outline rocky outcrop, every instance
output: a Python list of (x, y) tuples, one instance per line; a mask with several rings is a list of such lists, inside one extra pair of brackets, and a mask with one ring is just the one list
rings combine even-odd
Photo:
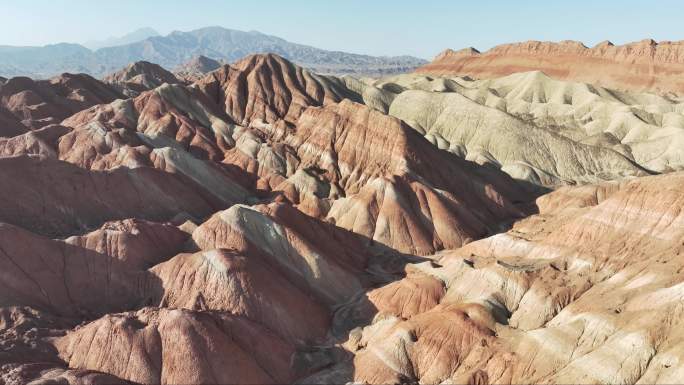
[(246, 125), (257, 119), (271, 124), (280, 119), (293, 123), (307, 106), (318, 106), (355, 96), (339, 80), (322, 76), (295, 65), (279, 56), (271, 54), (249, 56), (229, 66), (223, 66), (197, 82), (196, 86), (218, 105), (238, 124)]
[(168, 259), (183, 249), (189, 235), (175, 226), (165, 223), (159, 223), (136, 219), (125, 219), (117, 221), (106, 222), (100, 228), (85, 235), (75, 236), (64, 239), (66, 243), (113, 257), (124, 265), (127, 269), (136, 270), (144, 270)]
[(118, 168), (110, 172), (88, 171), (64, 162), (36, 157), (19, 156), (0, 159), (0, 179), (13, 182), (0, 184), (0, 196), (4, 197), (0, 205), (0, 221), (10, 223), (41, 234), (52, 235), (67, 235), (81, 231), (94, 229), (111, 220), (135, 217), (158, 221), (172, 220), (179, 215), (194, 218), (204, 218), (223, 204), (191, 181), (176, 174), (166, 173), (153, 168)]
[(125, 68), (104, 77), (103, 81), (129, 97), (134, 97), (145, 91), (158, 87), (165, 83), (172, 84), (182, 83), (174, 74), (167, 70), (156, 64), (145, 61), (139, 61), (130, 64)]
[(179, 78), (189, 83), (192, 83), (201, 79), (206, 74), (220, 68), (224, 64), (226, 64), (202, 55), (199, 55), (182, 64), (174, 69), (174, 74)]
[[(209, 73), (192, 86), (165, 83), (131, 98), (91, 106), (59, 122), (0, 139), (0, 326), (0, 383), (278, 383), (675, 383), (681, 376), (681, 329), (684, 174), (672, 171), (681, 167), (681, 104), (660, 95), (626, 93), (581, 83), (562, 82), (534, 72), (487, 80), (409, 75), (377, 80), (352, 80), (315, 75), (275, 55), (257, 55)], [(472, 57), (480, 54), (471, 49), (458, 55)]]
[[(471, 243), (463, 248), (435, 256), (439, 265), (422, 263), (411, 267), (444, 283), (446, 292), (439, 302), (419, 302), (427, 305), (413, 314), (402, 313), (399, 309), (415, 309), (415, 296), (394, 296), (387, 316), (378, 317), (361, 331), (350, 335), (350, 347), (357, 351), (354, 366), (354, 381), (376, 383), (397, 381), (473, 383), (670, 382), (682, 374), (676, 362), (682, 354), (675, 347), (681, 339), (677, 318), (683, 309), (680, 301), (682, 237), (683, 233), (681, 205), (684, 195), (679, 182), (684, 176), (679, 173), (665, 176), (639, 178), (619, 185), (584, 187), (574, 194), (569, 187), (541, 198), (545, 203), (540, 214), (517, 223), (511, 231)], [(416, 287), (413, 293), (431, 293), (435, 283), (407, 277), (402, 285)], [(392, 284), (379, 290), (394, 293), (400, 285)], [(574, 196), (565, 207), (548, 204), (553, 201), (566, 202), (569, 196)], [(604, 370), (589, 370), (599, 359)]]
[(64, 335), (66, 330), (74, 327), (77, 321), (73, 319), (59, 317), (33, 308), (22, 306), (0, 307), (0, 381), (5, 384), (34, 384), (57, 383), (73, 385), (88, 385), (127, 384), (128, 382), (108, 374), (89, 370), (69, 369), (59, 357), (56, 349), (48, 340), (54, 338), (58, 338)]
[(72, 127), (73, 131), (61, 137), (58, 143), (59, 158), (84, 168), (99, 170), (110, 170), (122, 166), (131, 168), (152, 167), (190, 181), (210, 196), (209, 200), (222, 202), (226, 207), (237, 202), (242, 202), (251, 194), (244, 188), (249, 184), (245, 171), (217, 162), (224, 157), (223, 152), (234, 140), (229, 136), (234, 127), (230, 120), (196, 90), (178, 85), (165, 84), (136, 98), (99, 106), (79, 113), (64, 121), (64, 125)]
[(16, 116), (10, 111), (5, 108), (0, 106), (0, 138), (7, 138), (19, 135), (28, 131), (28, 130)]
[(149, 159), (149, 150), (166, 147), (187, 152), (195, 158), (217, 160), (223, 159), (223, 150), (233, 141), (229, 137), (231, 129), (230, 119), (201, 93), (194, 89), (179, 85), (165, 84), (136, 98), (100, 106), (80, 112), (65, 120), (62, 124), (75, 129), (70, 135), (65, 135), (60, 141), (60, 158), (87, 168), (112, 168), (128, 157), (123, 155), (131, 152), (138, 153), (143, 152), (144, 157)]
[(75, 317), (104, 314), (112, 309), (122, 310), (140, 305), (140, 288), (145, 282), (142, 274), (128, 273), (124, 267), (112, 257), (37, 235), (17, 227), (6, 224), (0, 224), (0, 263), (3, 272), (0, 282), (2, 293), (0, 297), (0, 306), (30, 306), (50, 311), (57, 314)]
[(45, 127), (8, 138), (0, 138), (0, 156), (4, 157), (24, 155), (38, 155), (51, 158), (58, 158), (57, 143), (62, 136), (70, 132), (69, 128), (58, 125), (50, 125)]
[[(394, 383), (409, 382), (418, 380), (423, 383), (439, 383), (450, 378), (443, 373), (453, 373), (459, 366), (459, 362), (468, 362), (472, 355), (477, 355), (482, 348), (493, 342), (494, 332), (487, 327), (487, 323), (472, 317), (468, 310), (455, 305), (438, 305), (437, 307), (413, 317), (409, 320), (397, 322), (374, 335), (367, 341), (368, 347), (357, 354), (354, 362), (355, 370), (354, 377), (355, 381), (370, 383)], [(489, 382), (489, 377), (485, 377), (485, 383)], [(474, 314), (478, 310), (469, 310)]]
[(36, 129), (51, 124), (58, 124), (65, 118), (79, 111), (97, 104), (111, 102), (124, 96), (113, 88), (85, 74), (64, 74), (47, 80), (35, 81), (25, 77), (18, 77), (10, 79), (0, 85), (0, 123), (10, 123), (3, 127), (0, 136), (13, 136), (12, 133), (19, 133), (17, 121), (29, 129)]
[(254, 384), (279, 384), (292, 382), (296, 375), (290, 364), (295, 348), (267, 330), (243, 318), (224, 313), (145, 308), (141, 311), (109, 315), (76, 329), (55, 342), (61, 357), (73, 368), (97, 370), (113, 374), (123, 379), (142, 384), (178, 383), (191, 384), (209, 383)]
[(606, 41), (590, 48), (577, 41), (548, 42), (532, 41), (497, 46), (483, 53), (471, 48), (459, 51), (447, 50), (441, 53), (430, 63), (417, 69), (418, 73), (445, 75), (471, 76), (484, 79), (498, 77), (520, 72), (539, 70), (556, 79), (591, 83), (612, 88), (634, 91), (648, 91), (677, 94), (684, 93), (684, 82), (680, 80), (684, 69), (684, 43), (671, 41), (656, 42), (650, 39), (618, 46)]
[(407, 274), (406, 278), (389, 284), (371, 291), (367, 295), (369, 302), (374, 306), (378, 313), (384, 313), (401, 318), (408, 319), (415, 315), (423, 313), (438, 305), (445, 293), (444, 287), (444, 283), (440, 280), (430, 275), (414, 269), (409, 264), (410, 269)]
[(666, 172), (682, 169), (684, 156), (679, 145), (683, 139), (682, 103), (652, 94), (626, 93), (587, 84), (555, 80), (538, 71), (515, 74), (500, 78), (476, 81), (458, 77), (431, 77), (423, 75), (403, 75), (366, 84), (360, 92), (366, 95), (372, 92), (381, 93), (385, 102), (375, 107), (403, 120), (436, 146), (477, 163), (500, 169), (515, 178), (533, 185), (553, 187), (569, 184), (597, 183), (656, 172)]
[[(502, 173), (472, 165), (435, 148), (400, 121), (348, 100), (337, 101), (346, 96), (361, 97), (339, 80), (312, 74), (275, 55), (257, 55), (210, 73), (192, 88), (175, 85), (165, 85), (131, 100), (113, 103), (82, 112), (63, 122), (74, 131), (59, 139), (60, 158), (87, 168), (108, 169), (121, 165), (132, 167), (144, 165), (182, 174), (208, 189), (227, 204), (244, 200), (247, 195), (240, 186), (260, 190), (260, 197), (280, 193), (306, 213), (327, 220), (401, 252), (424, 255), (444, 248), (455, 247), (494, 232), (521, 213), (516, 204), (529, 200), (527, 193)], [(444, 163), (442, 170), (430, 165)], [(222, 159), (222, 164), (207, 162)]]
[(329, 311), (298, 284), (285, 279), (281, 273), (259, 254), (255, 253), (245, 256), (233, 251), (222, 249), (216, 249), (190, 254), (181, 254), (166, 262), (160, 264), (151, 269), (152, 273), (159, 278), (163, 292), (158, 293), (159, 303), (172, 308), (182, 308), (198, 310), (219, 310), (242, 316), (255, 321), (280, 335), (283, 339), (299, 344), (322, 342), (329, 328)]
[(193, 238), (200, 248), (206, 250), (225, 248), (233, 249), (248, 256), (255, 255), (275, 266), (293, 282), (324, 303), (331, 305), (342, 302), (362, 289), (366, 269), (370, 255), (366, 252), (363, 238), (349, 232), (335, 228), (305, 215), (287, 204), (273, 204), (255, 208), (238, 205), (214, 215), (193, 232)]
[[(300, 166), (316, 170), (318, 176), (329, 183), (330, 197), (336, 191), (343, 191), (346, 197), (333, 201), (328, 217), (334, 224), (353, 231), (400, 251), (424, 256), (442, 248), (456, 247), (494, 230), (496, 226), (522, 214), (513, 203), (523, 201), (526, 194), (502, 173), (475, 167), (450, 153), (438, 150), (402, 122), (361, 105), (346, 100), (338, 104), (325, 107), (307, 109), (299, 120), (296, 133), (289, 141), (297, 150)], [(436, 163), (444, 166), (436, 169)]]

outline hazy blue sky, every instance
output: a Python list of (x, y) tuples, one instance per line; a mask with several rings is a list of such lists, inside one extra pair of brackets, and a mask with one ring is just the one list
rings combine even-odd
[(210, 0), (117, 0), (111, 1), (89, 0), (0, 0), (0, 45), (41, 45), (58, 42), (79, 42), (121, 35), (141, 27), (152, 27), (164, 35), (173, 30), (185, 31), (213, 25), (242, 30), (257, 30), (293, 41), (322, 48), (378, 55), (408, 54), (430, 58), (446, 47), (459, 48), (470, 46), (483, 50), (502, 43), (525, 40), (580, 40), (589, 45), (608, 39), (616, 43), (624, 43), (649, 37), (658, 40), (684, 40), (684, 0), (566, 0), (562, 1), (498, 0), (459, 1), (455, 0), (346, 0), (342, 1), (324, 0), (311, 1), (297, 0), (228, 1)]

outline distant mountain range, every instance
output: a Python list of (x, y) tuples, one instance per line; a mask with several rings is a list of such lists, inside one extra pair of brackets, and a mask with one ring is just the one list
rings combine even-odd
[[(148, 36), (156, 31), (144, 29), (118, 39), (125, 44), (100, 48), (94, 51), (78, 44), (63, 43), (37, 47), (0, 46), (0, 76), (10, 77), (17, 76), (29, 76), (35, 78), (43, 78), (66, 72), (85, 73), (99, 77), (120, 69), (130, 63), (142, 60), (156, 63), (166, 68), (174, 68), (200, 55), (223, 61), (232, 62), (249, 54), (270, 52), (278, 54), (298, 64), (322, 73), (338, 74), (382, 75), (411, 71), (428, 61), (410, 56), (398, 56), (394, 57), (362, 55), (338, 51), (329, 51), (287, 41), (281, 38), (254, 31), (247, 32), (216, 27), (209, 27), (186, 32), (175, 31), (166, 36)], [(91, 42), (92, 46), (116, 44), (116, 39), (110, 39), (105, 42)], [(131, 36), (146, 36), (141, 40), (129, 43)]]
[(120, 37), (112, 37), (102, 40), (97, 40), (89, 41), (82, 44), (89, 49), (94, 50), (102, 48), (124, 45), (133, 43), (152, 37), (161, 35), (157, 31), (151, 28), (141, 28)]

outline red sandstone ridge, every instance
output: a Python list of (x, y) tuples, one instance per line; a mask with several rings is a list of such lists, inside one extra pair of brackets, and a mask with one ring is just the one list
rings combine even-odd
[(174, 72), (176, 76), (188, 82), (193, 82), (202, 78), (205, 74), (218, 69), (223, 65), (219, 61), (200, 55), (193, 58), (189, 61), (175, 68)]
[(10, 223), (38, 233), (49, 235), (70, 235), (98, 227), (105, 221), (135, 217), (151, 220), (171, 220), (180, 214), (192, 218), (201, 218), (210, 214), (222, 206), (217, 199), (195, 183), (181, 175), (164, 172), (156, 168), (142, 167), (130, 168), (122, 167), (110, 172), (84, 170), (66, 162), (34, 156), (0, 157), (0, 180), (13, 182), (0, 183), (0, 222)]
[[(684, 317), (684, 172), (645, 177), (632, 162), (657, 152), (665, 165), (680, 163), (678, 131), (684, 123), (682, 109), (666, 97), (615, 92), (584, 84), (555, 81), (537, 72), (483, 82), (408, 74), (374, 82), (317, 75), (273, 54), (251, 56), (208, 73), (192, 85), (148, 83), (138, 96), (113, 101), (84, 95), (109, 85), (65, 74), (65, 87), (51, 85), (55, 97), (22, 94), (25, 109), (26, 117), (10, 109), (0, 143), (0, 384), (210, 384), (469, 383), (675, 383), (684, 378), (682, 321)], [(573, 176), (568, 185), (535, 199), (540, 190), (510, 176), (533, 174), (538, 177)], [(10, 98), (39, 83), (16, 77), (0, 85)], [(439, 60), (473, 60), (486, 55), (471, 49), (444, 53)], [(148, 62), (117, 79), (144, 79), (160, 68)], [(565, 43), (563, 52), (585, 52), (582, 45)], [(620, 153), (595, 146), (621, 143)]]
[(613, 88), (634, 91), (651, 91), (680, 94), (684, 93), (684, 42), (656, 42), (650, 39), (618, 46), (607, 41), (590, 48), (577, 41), (548, 42), (532, 41), (497, 46), (483, 53), (471, 48), (459, 51), (447, 50), (441, 53), (430, 63), (417, 69), (416, 72), (440, 75), (472, 76), (478, 78), (493, 78), (520, 72), (539, 70), (556, 79), (585, 82)]
[(258, 119), (271, 123), (279, 119), (289, 122), (295, 121), (307, 106), (320, 106), (327, 103), (340, 101), (344, 98), (354, 98), (354, 94), (347, 89), (341, 81), (316, 74), (296, 65), (277, 55), (272, 54), (250, 55), (230, 66), (224, 66), (217, 70), (208, 74), (195, 84), (220, 106), (239, 124), (247, 124), (253, 120)]
[(425, 255), (444, 248), (456, 247), (492, 232), (497, 225), (522, 215), (512, 202), (524, 200), (524, 193), (502, 173), (476, 167), (449, 153), (438, 150), (403, 122), (362, 105), (345, 100), (322, 108), (309, 107), (297, 121), (297, 132), (287, 141), (295, 148), (301, 161), (300, 168), (317, 170), (318, 175), (330, 184), (329, 191), (343, 191), (345, 196), (333, 201), (327, 217), (336, 225), (353, 231), (403, 252)]
[(125, 68), (119, 71), (106, 76), (103, 81), (111, 85), (118, 90), (128, 96), (134, 97), (140, 94), (141, 92), (155, 88), (165, 83), (174, 84), (180, 83), (176, 76), (162, 67), (156, 64), (144, 61), (138, 61), (129, 65)]
[[(419, 264), (411, 267), (420, 272), (366, 294), (378, 306), (372, 322), (356, 334), (350, 333), (349, 348), (357, 350), (353, 365), (354, 381), (360, 383), (431, 383), (512, 384), (550, 383), (670, 383), (682, 377), (682, 365), (670, 364), (672, 356), (681, 357), (681, 315), (684, 215), (681, 208), (684, 201), (683, 173), (637, 178), (625, 183), (564, 188), (539, 198), (541, 213), (519, 222), (509, 231), (440, 255), (439, 265)], [(355, 309), (368, 309), (367, 304), (360, 300)], [(587, 370), (594, 365), (600, 365), (601, 370)], [(405, 295), (408, 287), (413, 295)]]
[(291, 383), (296, 377), (291, 365), (291, 361), (295, 348), (258, 324), (230, 313), (194, 312), (179, 310), (145, 308), (137, 312), (109, 315), (75, 330), (56, 342), (61, 357), (73, 368), (85, 368), (96, 367), (101, 371), (141, 384), (278, 384)]
[(85, 74), (63, 74), (48, 80), (41, 80), (35, 81), (25, 77), (17, 77), (0, 84), (0, 136), (13, 136), (29, 129), (36, 129), (51, 124), (58, 123), (63, 119), (79, 111), (100, 103), (108, 103), (124, 96), (113, 88)]

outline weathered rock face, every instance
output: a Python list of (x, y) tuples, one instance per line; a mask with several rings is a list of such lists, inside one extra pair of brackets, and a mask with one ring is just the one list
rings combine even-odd
[[(208, 188), (211, 193), (228, 204), (243, 201), (247, 194), (239, 186), (261, 190), (262, 194), (281, 193), (306, 213), (330, 221), (402, 252), (424, 255), (444, 248), (455, 247), (493, 232), (522, 213), (512, 204), (529, 200), (528, 194), (502, 173), (478, 167), (435, 148), (400, 121), (348, 100), (336, 103), (343, 93), (352, 94), (341, 82), (311, 74), (274, 55), (261, 55), (248, 58), (232, 67), (223, 67), (198, 83), (199, 90), (167, 85), (143, 94), (133, 100), (113, 103), (76, 114), (63, 123), (75, 130), (59, 139), (60, 158), (87, 168), (108, 169), (121, 165), (132, 167), (150, 166), (181, 174)], [(244, 92), (230, 96), (245, 101), (267, 101), (266, 105), (234, 109), (231, 101), (215, 95), (227, 90)], [(226, 108), (225, 114), (215, 106), (216, 97)], [(230, 117), (247, 125), (243, 127), (232, 124)], [(223, 158), (223, 164), (205, 162)], [(433, 168), (432, 164), (444, 164), (443, 168)]]
[[(51, 344), (44, 340), (45, 337), (59, 336), (63, 335), (63, 330), (73, 327), (75, 324), (73, 320), (56, 316), (30, 307), (22, 306), (0, 307), (0, 333), (2, 340), (2, 350), (0, 350), (0, 367), (17, 366), (25, 362), (35, 361), (56, 366), (60, 364), (54, 348)], [(8, 374), (4, 368), (1, 372), (5, 381), (12, 383), (4, 376)]]
[(379, 93), (383, 98), (372, 98), (375, 108), (400, 118), (438, 147), (477, 163), (498, 168), (515, 178), (533, 185), (552, 187), (568, 184), (596, 183), (655, 172), (668, 172), (684, 168), (682, 146), (684, 121), (682, 117), (683, 106), (679, 101), (651, 94), (626, 93), (587, 84), (553, 80), (539, 71), (515, 74), (501, 78), (475, 81), (466, 78), (452, 77), (438, 78), (415, 74), (383, 79), (362, 86), (360, 92), (365, 95)]
[(369, 292), (367, 296), (369, 300), (380, 313), (387, 313), (397, 317), (408, 319), (414, 315), (419, 314), (431, 309), (437, 305), (445, 294), (444, 285), (442, 281), (428, 274), (423, 273), (418, 270), (410, 270), (405, 278)]
[(13, 115), (11, 111), (8, 110), (4, 107), (0, 107), (0, 138), (6, 138), (15, 136), (19, 135), (28, 131), (28, 130), (17, 117)]
[(0, 179), (13, 182), (0, 184), (0, 221), (10, 223), (38, 233), (49, 235), (66, 235), (98, 227), (106, 221), (134, 217), (160, 221), (170, 220), (181, 214), (199, 219), (207, 216), (223, 205), (213, 197), (209, 195), (191, 181), (176, 174), (166, 173), (153, 168), (118, 168), (110, 172), (102, 172), (85, 170), (61, 161), (37, 157), (20, 156), (0, 158)]
[(10, 385), (21, 384), (46, 384), (93, 385), (128, 384), (129, 382), (108, 374), (89, 370), (69, 369), (59, 357), (56, 349), (48, 340), (61, 337), (78, 322), (74, 319), (57, 317), (29, 307), (13, 307), (0, 307), (0, 380), (4, 384)]
[[(0, 138), (0, 346), (0, 383), (85, 384), (138, 383), (477, 383), (673, 383), (682, 377), (681, 290), (684, 244), (684, 173), (642, 177), (652, 171), (669, 172), (684, 164), (678, 144), (682, 106), (670, 99), (648, 94), (628, 94), (585, 84), (561, 82), (535, 72), (482, 81), (409, 75), (377, 80), (339, 79), (312, 74), (275, 55), (257, 55), (209, 73), (192, 86), (165, 83), (131, 98), (92, 106), (52, 125), (19, 129), (18, 135)], [(558, 188), (534, 201), (545, 185)]]
[(104, 82), (109, 84), (127, 96), (134, 97), (145, 91), (158, 87), (165, 83), (172, 84), (178, 84), (182, 82), (172, 73), (156, 64), (144, 61), (140, 61), (132, 63), (122, 70), (115, 72), (103, 78)]
[(52, 158), (58, 158), (57, 147), (57, 143), (60, 138), (70, 132), (69, 128), (58, 125), (50, 125), (45, 127), (8, 138), (0, 138), (0, 156), (4, 157), (24, 155), (39, 155)]
[(79, 111), (97, 104), (111, 102), (124, 96), (113, 88), (85, 74), (65, 74), (46, 80), (35, 81), (24, 77), (12, 78), (0, 84), (0, 123), (4, 123), (0, 132), (0, 136), (13, 136), (12, 132), (19, 133), (20, 129), (16, 124), (17, 120), (28, 129), (36, 129), (51, 124), (57, 124), (65, 118)]
[(166, 260), (183, 249), (184, 245), (190, 236), (171, 224), (165, 224), (135, 219), (124, 219), (126, 220), (106, 222), (99, 229), (81, 236), (74, 236), (64, 239), (66, 243), (77, 246), (110, 256), (121, 262), (127, 268), (133, 270), (143, 270)]
[[(102, 167), (108, 168), (117, 164), (105, 161), (109, 158), (118, 159), (118, 154), (126, 149), (143, 145), (153, 148), (169, 147), (183, 150), (200, 159), (220, 160), (222, 156), (221, 148), (225, 148), (224, 135), (228, 135), (230, 128), (230, 119), (200, 93), (196, 90), (179, 85), (165, 84), (136, 98), (100, 106), (75, 114), (62, 123), (66, 126), (74, 128), (74, 132), (63, 139), (62, 157), (74, 163), (90, 168), (93, 162), (103, 162)], [(80, 152), (74, 151), (72, 147), (80, 148)]]
[(270, 123), (283, 119), (288, 122), (294, 122), (307, 106), (319, 106), (355, 96), (337, 79), (318, 75), (295, 65), (279, 56), (271, 54), (249, 56), (232, 65), (222, 67), (197, 82), (196, 86), (218, 105), (238, 124), (246, 125), (257, 119)]
[(341, 302), (359, 292), (363, 288), (364, 272), (368, 264), (369, 255), (365, 253), (364, 239), (354, 234), (334, 227), (305, 215), (287, 204), (272, 204), (254, 208), (238, 205), (214, 215), (193, 232), (193, 238), (199, 247), (205, 250), (221, 248), (231, 248), (248, 256), (255, 255), (276, 267), (290, 280), (324, 303), (331, 305)]
[(479, 78), (493, 78), (520, 72), (539, 70), (554, 78), (573, 81), (585, 82), (618, 89), (634, 91), (649, 91), (679, 94), (684, 93), (684, 82), (680, 79), (684, 71), (684, 44), (680, 42), (658, 42), (649, 39), (638, 42), (617, 46), (609, 42), (603, 42), (592, 48), (585, 47), (582, 43), (574, 41), (565, 41), (557, 43), (534, 41), (501, 45), (483, 53), (471, 48), (458, 51), (448, 50), (441, 53), (430, 63), (417, 69), (416, 72), (430, 74), (468, 76)]
[(73, 127), (73, 131), (59, 139), (58, 148), (59, 158), (82, 167), (97, 170), (110, 170), (123, 166), (131, 168), (151, 167), (190, 181), (202, 191), (201, 195), (226, 207), (244, 201), (251, 194), (243, 187), (249, 184), (246, 171), (217, 162), (223, 158), (223, 150), (234, 140), (228, 136), (233, 126), (226, 122), (230, 120), (197, 91), (182, 86), (165, 84), (136, 98), (101, 106), (81, 112), (64, 121), (65, 126)]
[(286, 340), (299, 344), (321, 342), (327, 333), (329, 325), (328, 309), (312, 298), (310, 294), (282, 276), (280, 272), (266, 261), (260, 259), (261, 255), (255, 253), (248, 256), (222, 249), (216, 249), (190, 254), (180, 254), (168, 261), (160, 264), (151, 269), (152, 273), (160, 279), (163, 292), (157, 293), (158, 303), (168, 307), (201, 310), (219, 310), (246, 317), (257, 322), (275, 332)]
[(222, 66), (222, 63), (218, 61), (202, 55), (199, 55), (174, 69), (174, 74), (179, 78), (189, 83), (192, 83), (201, 79), (206, 74), (218, 69)]
[(50, 384), (55, 383), (73, 385), (88, 385), (133, 384), (128, 381), (122, 379), (108, 374), (89, 370), (69, 369), (61, 365), (39, 364), (23, 364), (6, 368), (8, 372), (2, 375), (2, 379), (7, 384)]
[(2, 267), (0, 305), (4, 306), (25, 305), (43, 309), (59, 314), (75, 317), (83, 315), (102, 314), (117, 308), (122, 310), (139, 305), (139, 290), (145, 282), (142, 274), (129, 274), (124, 267), (110, 256), (70, 245), (63, 242), (42, 237), (17, 227), (6, 224), (0, 224), (0, 263)]
[(438, 150), (403, 123), (364, 106), (348, 101), (322, 108), (308, 108), (298, 121), (297, 132), (288, 141), (297, 152), (301, 168), (316, 170), (319, 178), (329, 182), (329, 191), (343, 191), (346, 197), (333, 201), (328, 217), (333, 223), (403, 252), (425, 255), (442, 248), (458, 247), (469, 240), (481, 237), (503, 223), (523, 214), (511, 203), (523, 201), (526, 194), (502, 173), (473, 166), (454, 155)]
[[(389, 313), (350, 338), (357, 350), (354, 366), (354, 379), (361, 382), (384, 383), (400, 381), (472, 383), (601, 383), (670, 382), (681, 376), (681, 350), (675, 347), (681, 342), (680, 317), (683, 310), (680, 293), (684, 231), (682, 212), (684, 175), (678, 173), (665, 176), (639, 178), (625, 183), (565, 189), (540, 198), (541, 213), (516, 224), (510, 232), (484, 239), (438, 256), (439, 267), (424, 263), (411, 267), (442, 282), (447, 291), (438, 303), (400, 295), (402, 286), (420, 286), (413, 293), (436, 293), (432, 280), (421, 281), (409, 276), (404, 284), (392, 284), (377, 290), (393, 295), (382, 310)], [(414, 312), (417, 304), (430, 304)], [(593, 370), (599, 361), (602, 370)]]
[(354, 361), (355, 371), (355, 381), (371, 383), (397, 383), (419, 381), (426, 384), (439, 383), (450, 378), (443, 373), (451, 373), (457, 369), (460, 362), (467, 361), (473, 353), (477, 354), (481, 348), (491, 342), (494, 332), (488, 328), (486, 323), (472, 318), (468, 310), (476, 314), (476, 310), (463, 309), (456, 305), (439, 305), (429, 311), (419, 314), (406, 321), (399, 321), (374, 335), (367, 341), (368, 347), (357, 354)]
[(94, 368), (136, 383), (147, 384), (214, 384), (279, 384), (292, 382), (296, 377), (289, 364), (294, 354), (294, 348), (265, 329), (243, 318), (223, 313), (145, 308), (136, 312), (109, 315), (77, 329), (55, 342), (61, 357), (73, 368)]
[[(403, 123), (360, 104), (346, 100), (339, 103), (307, 108), (298, 120), (296, 131), (276, 125), (258, 125), (254, 126), (266, 139), (244, 133), (236, 141), (236, 148), (227, 152), (226, 160), (237, 166), (256, 171), (259, 176), (257, 187), (281, 192), (302, 211), (328, 221), (403, 252), (418, 254), (428, 254), (445, 247), (454, 247), (497, 229), (498, 225), (522, 214), (512, 203), (526, 201), (528, 195), (503, 173), (473, 165), (434, 147)], [(458, 229), (455, 233), (446, 229), (449, 223)], [(444, 164), (443, 168), (433, 168), (432, 164)], [(433, 218), (438, 224), (428, 223)]]

